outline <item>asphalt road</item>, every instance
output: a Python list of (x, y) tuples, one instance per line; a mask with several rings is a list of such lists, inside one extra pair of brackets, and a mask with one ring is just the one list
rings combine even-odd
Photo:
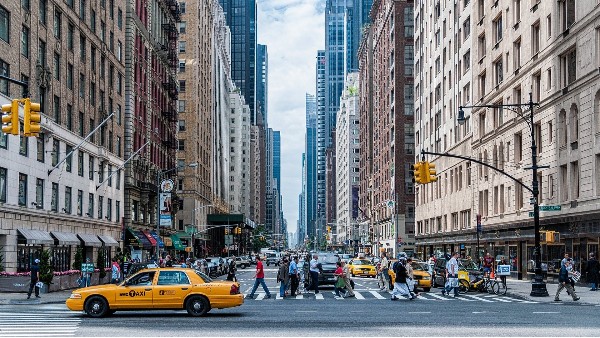
[[(205, 318), (189, 318), (185, 311), (129, 312), (118, 312), (112, 316), (100, 319), (89, 318), (80, 313), (69, 312), (63, 304), (50, 304), (34, 306), (10, 305), (0, 307), (0, 336), (93, 336), (97, 337), (118, 336), (146, 337), (151, 336), (169, 337), (178, 336), (413, 336), (598, 336), (597, 307), (568, 301), (557, 303), (543, 304), (506, 297), (493, 297), (475, 294), (457, 299), (441, 296), (439, 290), (435, 290), (414, 301), (404, 300), (392, 302), (386, 292), (377, 292), (374, 279), (356, 279), (358, 292), (363, 298), (334, 300), (331, 287), (322, 290), (323, 299), (318, 299), (312, 294), (300, 298), (276, 299), (275, 269), (267, 269), (267, 281), (274, 297), (270, 299), (248, 300), (238, 308), (211, 311)], [(244, 294), (248, 292), (251, 285), (253, 273), (247, 269), (238, 274)]]

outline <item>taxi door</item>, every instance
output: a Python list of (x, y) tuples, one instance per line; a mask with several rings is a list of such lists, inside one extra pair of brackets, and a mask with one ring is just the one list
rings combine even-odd
[[(123, 285), (119, 287), (116, 291), (114, 308), (129, 309), (148, 309), (152, 308), (154, 278), (156, 273), (155, 271), (148, 271), (146, 272), (139, 273), (131, 278)], [(113, 308), (113, 304), (109, 305)]]
[(192, 288), (190, 280), (185, 271), (175, 270), (160, 270), (157, 282), (153, 290), (154, 295), (153, 298), (153, 304), (154, 308), (176, 308), (181, 309), (183, 306), (183, 302), (186, 296), (191, 292)]

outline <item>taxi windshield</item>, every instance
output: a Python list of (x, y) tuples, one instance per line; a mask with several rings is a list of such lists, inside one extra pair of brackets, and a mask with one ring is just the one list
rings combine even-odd
[(473, 261), (469, 259), (461, 259), (460, 262), (460, 266), (467, 270), (479, 271), (477, 270), (479, 270), (476, 263)]
[(418, 271), (428, 271), (428, 267), (424, 263), (412, 262), (411, 265), (413, 269), (413, 270)]
[(354, 265), (372, 265), (372, 263), (368, 260), (355, 260), (351, 263)]

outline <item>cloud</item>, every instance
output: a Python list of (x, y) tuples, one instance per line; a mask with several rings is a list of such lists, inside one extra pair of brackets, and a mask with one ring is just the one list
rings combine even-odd
[(324, 49), (324, 12), (325, 0), (258, 0), (258, 43), (267, 45), (269, 57), (268, 92), (268, 123), (271, 128), (281, 131), (281, 166), (282, 180), (281, 184), (284, 215), (288, 222), (288, 232), (295, 232), (297, 227), (298, 213), (298, 199), (302, 185), (302, 156), (305, 144), (305, 93), (315, 94), (315, 62), (318, 49)]

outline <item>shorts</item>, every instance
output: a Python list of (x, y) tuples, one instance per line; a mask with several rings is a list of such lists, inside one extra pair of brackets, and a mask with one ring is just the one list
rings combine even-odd
[(492, 271), (491, 267), (484, 267), (483, 270), (484, 273), (490, 273)]

